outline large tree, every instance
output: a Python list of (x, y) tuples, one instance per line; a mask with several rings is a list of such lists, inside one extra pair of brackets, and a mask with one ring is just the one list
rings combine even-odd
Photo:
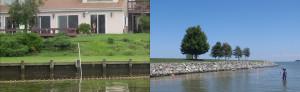
[(233, 53), (233, 55), (236, 57), (234, 58), (238, 58), (239, 61), (241, 57), (242, 57), (243, 53), (240, 47), (238, 46), (237, 45)]
[(195, 27), (191, 27), (186, 30), (186, 33), (182, 41), (181, 48), (181, 53), (184, 54), (189, 54), (196, 58), (197, 60), (198, 55), (204, 54), (204, 53), (208, 52), (208, 51), (210, 47), (208, 43), (207, 42), (207, 38), (204, 32), (200, 30), (202, 29), (200, 27), (199, 25)]
[(250, 55), (250, 48), (244, 48), (243, 51), (243, 55), (245, 56), (245, 60), (248, 60), (248, 58)]
[(30, 27), (29, 29), (36, 24), (37, 13), (39, 13), (39, 11), (38, 7), (42, 5), (43, 5), (43, 0), (24, 0), (24, 2), (20, 2), (19, 0), (14, 0), (11, 5), (8, 5), (9, 7), (8, 13), (10, 18), (10, 21), (16, 25), (23, 25), (25, 26), (24, 33), (27, 33), (28, 26)]
[(225, 41), (225, 44), (224, 42), (222, 46), (223, 50), (225, 59), (225, 61), (227, 57), (228, 61), (230, 57), (231, 59), (232, 54), (232, 50), (231, 46), (227, 43)]
[(219, 57), (219, 59), (224, 56), (223, 48), (222, 47), (221, 42), (218, 42), (212, 47), (211, 52), (211, 56), (215, 58), (216, 60), (216, 57)]

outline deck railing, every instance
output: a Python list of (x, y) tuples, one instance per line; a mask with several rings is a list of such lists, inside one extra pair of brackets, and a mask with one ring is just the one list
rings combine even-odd
[(127, 5), (128, 3), (128, 12), (130, 13), (145, 12), (150, 12), (150, 0), (142, 0), (138, 1), (128, 1)]
[[(62, 32), (66, 34), (66, 36), (70, 36), (72, 37), (77, 36), (77, 30), (79, 29), (75, 28), (43, 28), (39, 29), (33, 29), (30, 31), (31, 30), (26, 31), (32, 33), (38, 33), (36, 34), (42, 37), (51, 37), (56, 36), (58, 33)], [(25, 30), (23, 29), (0, 29), (0, 33), (14, 33), (20, 31), (18, 32), (22, 32)]]

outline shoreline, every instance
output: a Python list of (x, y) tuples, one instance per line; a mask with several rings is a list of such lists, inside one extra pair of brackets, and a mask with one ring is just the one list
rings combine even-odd
[(150, 66), (150, 77), (167, 76), (173, 74), (180, 74), (199, 73), (212, 72), (223, 71), (227, 71), (245, 69), (260, 68), (264, 67), (268, 67), (277, 66), (278, 64), (268, 61), (258, 62), (240, 61), (225, 61), (221, 62), (193, 62), (175, 63), (151, 63)]

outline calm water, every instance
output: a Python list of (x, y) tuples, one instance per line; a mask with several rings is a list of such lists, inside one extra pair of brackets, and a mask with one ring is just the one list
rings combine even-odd
[(0, 86), (0, 92), (149, 92), (150, 86), (150, 84), (149, 79), (141, 79), (139, 80), (83, 80), (80, 85), (78, 81), (69, 81), (49, 82), (43, 82), (25, 83), (1, 83)]
[[(265, 68), (253, 69), (249, 70), (227, 71), (216, 72), (202, 73), (189, 74), (181, 75), (177, 75), (174, 77), (167, 76), (163, 77), (155, 77), (150, 79), (151, 88), (151, 92), (300, 92), (300, 62), (296, 63), (297, 62), (277, 62), (278, 66)], [(287, 68), (287, 80), (285, 81), (281, 80), (282, 76), (281, 67)]]

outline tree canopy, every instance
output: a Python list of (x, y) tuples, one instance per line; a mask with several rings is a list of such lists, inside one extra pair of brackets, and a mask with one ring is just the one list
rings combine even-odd
[(43, 5), (43, 0), (37, 0), (39, 1), (33, 0), (24, 0), (24, 2), (20, 2), (19, 0), (14, 0), (11, 5), (8, 5), (9, 7), (8, 13), (10, 17), (10, 21), (16, 25), (25, 25), (25, 28), (24, 33), (27, 33), (28, 26), (30, 27), (29, 29), (36, 24), (37, 12), (38, 14), (39, 10), (38, 7), (42, 5)]
[(247, 59), (250, 55), (250, 48), (244, 48), (243, 51), (243, 55), (245, 56), (245, 60), (247, 60)]
[(197, 56), (205, 53), (208, 52), (208, 51), (210, 47), (208, 41), (207, 43), (207, 38), (204, 32), (200, 30), (202, 29), (200, 27), (199, 25), (195, 27), (191, 27), (186, 30), (186, 33), (182, 41), (181, 46), (181, 53), (184, 54), (188, 54), (193, 55), (197, 60)]
[(224, 56), (223, 48), (222, 47), (221, 42), (218, 42), (212, 47), (211, 52), (211, 56), (215, 58), (216, 60), (216, 57), (219, 57), (219, 59)]
[(234, 58), (238, 58), (239, 61), (241, 57), (242, 57), (243, 53), (240, 47), (238, 46), (237, 45), (233, 53), (233, 55), (236, 57)]
[(227, 57), (228, 61), (230, 57), (231, 59), (232, 54), (232, 50), (231, 46), (227, 43), (225, 41), (225, 44), (224, 42), (222, 46), (223, 50), (225, 59), (225, 61)]

